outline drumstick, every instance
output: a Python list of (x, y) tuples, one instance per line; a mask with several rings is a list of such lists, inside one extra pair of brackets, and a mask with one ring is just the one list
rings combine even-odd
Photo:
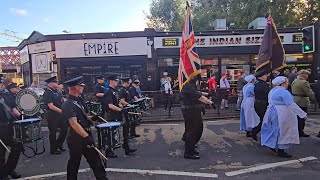
[(8, 148), (0, 138), (0, 142), (6, 150), (10, 153), (11, 153), (9, 149)]
[(139, 115), (141, 115), (141, 113), (129, 112), (128, 113), (128, 114)]
[(108, 160), (106, 156), (104, 154), (100, 152), (100, 150), (95, 147), (93, 147), (98, 153), (98, 154), (104, 158), (106, 160)]
[(139, 111), (144, 114), (150, 114), (148, 112), (144, 111)]
[[(100, 116), (98, 116), (100, 119), (106, 123), (107, 123), (109, 122)], [(93, 113), (91, 114), (98, 115), (92, 111), (89, 112)]]

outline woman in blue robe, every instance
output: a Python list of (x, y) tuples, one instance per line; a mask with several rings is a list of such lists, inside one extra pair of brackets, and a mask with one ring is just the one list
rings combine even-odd
[(291, 158), (292, 156), (285, 152), (284, 150), (289, 148), (291, 145), (300, 143), (299, 138), (297, 115), (302, 118), (306, 118), (307, 113), (302, 110), (294, 101), (293, 97), (287, 89), (288, 87), (288, 79), (283, 76), (279, 76), (273, 80), (272, 83), (275, 87), (269, 92), (268, 97), (269, 105), (263, 120), (261, 134), (261, 145), (269, 147), (272, 151), (276, 152), (279, 157)]
[(243, 100), (241, 104), (240, 117), (240, 131), (246, 131), (247, 133), (247, 137), (251, 137), (251, 130), (255, 127), (260, 123), (260, 119), (256, 112), (254, 108), (254, 103), (255, 99), (254, 94), (254, 84), (256, 79), (254, 75), (248, 75), (250, 76), (246, 76), (245, 79), (247, 82), (247, 83), (243, 88), (242, 90), (243, 94)]

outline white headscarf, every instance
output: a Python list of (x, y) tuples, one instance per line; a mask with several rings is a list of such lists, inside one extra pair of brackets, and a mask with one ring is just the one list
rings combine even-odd
[(276, 77), (273, 81), (272, 79), (272, 84), (276, 86), (278, 86), (284, 83), (285, 81), (286, 83), (286, 77), (282, 76), (280, 76)]
[(246, 82), (247, 81), (249, 84), (252, 80), (256, 80), (256, 77), (253, 75), (249, 75), (244, 78)]

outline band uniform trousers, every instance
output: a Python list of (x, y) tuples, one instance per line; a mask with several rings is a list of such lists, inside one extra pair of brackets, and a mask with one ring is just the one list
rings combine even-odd
[[(81, 160), (82, 155), (85, 157), (91, 168), (92, 169), (97, 180), (106, 180), (106, 172), (103, 166), (102, 161), (99, 155), (94, 148), (90, 148), (86, 147), (85, 143), (83, 138), (74, 132), (68, 132), (71, 133), (68, 137), (67, 142), (69, 149), (69, 153), (70, 157), (68, 161), (67, 170), (67, 179), (70, 180), (77, 180), (77, 176)], [(91, 132), (89, 135), (92, 136)]]
[[(66, 138), (67, 133), (67, 129), (68, 129), (66, 121), (63, 117), (63, 115), (50, 111), (47, 114), (47, 119), (49, 132), (50, 150), (52, 152), (56, 151), (59, 148), (61, 148)], [(58, 138), (56, 136), (58, 129), (60, 129), (59, 133)]]
[(0, 125), (0, 138), (7, 146), (11, 147), (11, 149), (6, 162), (5, 158), (6, 154), (6, 150), (1, 144), (0, 147), (0, 178), (4, 176), (7, 176), (9, 172), (13, 171), (16, 167), (20, 156), (20, 154), (23, 149), (22, 143), (14, 141), (13, 138), (13, 126), (11, 125)]
[(264, 101), (255, 101), (254, 103), (254, 107), (256, 112), (260, 119), (260, 121), (259, 125), (252, 129), (251, 133), (256, 135), (257, 134), (261, 132), (261, 130), (263, 119), (267, 109), (268, 103)]
[[(129, 148), (129, 144), (128, 146), (129, 140), (129, 136), (130, 124), (129, 120), (128, 113), (123, 113), (124, 118), (123, 129), (123, 138), (124, 142), (123, 147), (124, 149)], [(122, 120), (123, 119), (121, 114), (120, 112), (120, 118), (118, 119)]]
[(173, 95), (168, 93), (164, 93), (164, 97), (165, 105), (164, 103), (164, 108), (166, 111), (168, 107), (169, 112), (171, 110), (172, 106), (172, 101)]
[(201, 116), (201, 109), (200, 107), (198, 108), (184, 108), (180, 109), (182, 110), (183, 117), (185, 121), (185, 131), (184, 135), (185, 141), (185, 154), (192, 155), (194, 155), (195, 147), (195, 146), (199, 141), (202, 135), (203, 131), (203, 122)]
[[(298, 115), (298, 127), (299, 135), (303, 135), (304, 134), (305, 120), (306, 119), (300, 118)], [(300, 107), (301, 109), (307, 113), (308, 111), (308, 107)]]

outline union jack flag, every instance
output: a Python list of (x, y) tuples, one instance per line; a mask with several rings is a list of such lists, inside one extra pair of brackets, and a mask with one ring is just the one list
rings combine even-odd
[(186, 12), (187, 10), (185, 22), (182, 35), (182, 41), (180, 49), (180, 55), (179, 70), (178, 75), (179, 83), (179, 87), (180, 91), (181, 91), (184, 85), (188, 82), (194, 77), (201, 73), (201, 68), (199, 56), (197, 52), (195, 38), (191, 20), (191, 10), (188, 2), (187, 1), (187, 5)]

